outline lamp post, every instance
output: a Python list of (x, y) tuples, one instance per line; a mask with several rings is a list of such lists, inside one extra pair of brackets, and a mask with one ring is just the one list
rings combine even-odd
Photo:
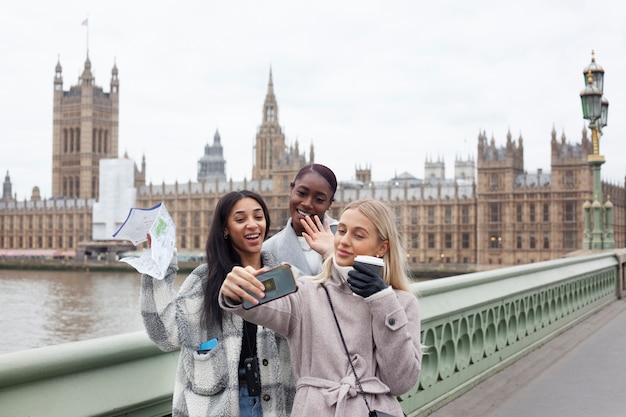
[[(603, 94), (604, 80), (604, 69), (595, 62), (595, 55), (592, 50), (592, 61), (583, 71), (585, 87), (580, 93), (584, 119), (589, 120), (589, 128), (592, 134), (593, 153), (588, 156), (588, 163), (592, 171), (593, 179), (593, 193), (591, 207), (588, 202), (584, 205), (585, 211), (585, 229), (583, 235), (583, 249), (599, 249), (614, 248), (614, 243), (610, 216), (606, 216), (604, 224), (602, 220), (603, 200), (601, 180), (601, 166), (606, 161), (600, 153), (599, 145), (603, 127), (607, 126), (608, 116), (608, 108), (609, 102)], [(589, 230), (591, 223), (593, 217), (593, 229)]]

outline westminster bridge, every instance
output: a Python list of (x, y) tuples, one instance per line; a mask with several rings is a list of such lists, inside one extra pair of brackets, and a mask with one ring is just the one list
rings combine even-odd
[[(612, 250), (577, 255), (560, 259), (415, 283), (411, 288), (420, 301), (422, 321), (423, 367), (418, 385), (399, 399), (407, 416), (539, 416), (626, 415), (626, 407), (621, 390), (626, 369), (623, 355), (626, 350), (626, 306), (624, 301), (626, 250)], [(178, 353), (159, 351), (142, 331), (0, 355), (0, 416), (168, 416), (171, 411), (172, 392)]]

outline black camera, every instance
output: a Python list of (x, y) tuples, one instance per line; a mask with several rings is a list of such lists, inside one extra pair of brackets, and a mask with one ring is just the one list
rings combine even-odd
[(260, 374), (258, 365), (258, 361), (256, 357), (249, 357), (244, 359), (244, 372), (248, 390), (248, 396), (256, 396), (260, 395), (261, 391), (261, 387)]

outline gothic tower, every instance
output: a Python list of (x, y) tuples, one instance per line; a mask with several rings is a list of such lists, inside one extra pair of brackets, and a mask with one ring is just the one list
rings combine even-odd
[(204, 154), (198, 161), (198, 167), (197, 178), (198, 182), (206, 181), (207, 182), (213, 182), (217, 181), (224, 182), (226, 181), (226, 175), (225, 170), (226, 162), (223, 155), (223, 148), (221, 144), (221, 139), (218, 131), (216, 130), (212, 147), (208, 142), (205, 146)]
[(285, 137), (279, 124), (278, 117), (278, 108), (276, 98), (274, 94), (272, 75), (271, 69), (270, 71), (268, 89), (263, 107), (263, 119), (256, 136), (255, 155), (255, 160), (252, 177), (255, 180), (272, 178), (272, 172), (278, 163), (278, 157), (284, 152), (285, 146)]
[(91, 71), (91, 63), (87, 55), (82, 74), (77, 85), (73, 86), (67, 91), (63, 90), (62, 68), (59, 61), (56, 66), (54, 82), (53, 129), (52, 197), (87, 198), (98, 199), (99, 169), (99, 160), (105, 158), (118, 158), (119, 90), (118, 70), (115, 64), (113, 66), (109, 93), (104, 92), (102, 88), (95, 84), (95, 79)]
[(9, 174), (8, 169), (7, 171), (3, 185), (3, 189), (2, 200), (4, 202), (8, 202), (12, 200), (12, 185)]
[(566, 190), (580, 189), (589, 191), (587, 198), (592, 198), (591, 193), (593, 188), (591, 171), (588, 164), (587, 157), (593, 153), (592, 142), (587, 136), (587, 129), (583, 126), (581, 142), (572, 144), (568, 143), (564, 133), (562, 133), (560, 140), (557, 140), (557, 133), (553, 126), (551, 134), (551, 155), (552, 183), (557, 189), (565, 191)]
[(424, 180), (428, 182), (429, 181), (434, 179), (445, 180), (445, 162), (438, 157), (437, 162), (433, 161), (429, 158), (426, 158), (425, 162), (424, 175)]
[(505, 146), (497, 147), (493, 137), (489, 142), (485, 133), (479, 133), (478, 140), (478, 183), (480, 189), (500, 193), (506, 189), (510, 190), (514, 183), (516, 176), (524, 172), (524, 162), (523, 139), (520, 134), (517, 145), (512, 139), (510, 131), (507, 134), (507, 141)]
[[(252, 175), (252, 180), (258, 180), (271, 179), (276, 190), (286, 190), (300, 168), (307, 164), (305, 155), (299, 153), (299, 145), (296, 140), (295, 146), (287, 147), (285, 136), (280, 126), (278, 116), (278, 108), (273, 86), (272, 72), (270, 68), (268, 89), (263, 107), (263, 121), (257, 132), (254, 150), (255, 157)], [(310, 158), (310, 164), (313, 160), (314, 150), (311, 145)]]
[(465, 160), (464, 160), (457, 156), (455, 160), (455, 180), (461, 180), (474, 181), (476, 176), (476, 165), (473, 159), (469, 157)]

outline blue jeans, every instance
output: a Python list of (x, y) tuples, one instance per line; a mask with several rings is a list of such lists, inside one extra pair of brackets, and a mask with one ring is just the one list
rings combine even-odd
[(246, 385), (239, 385), (239, 397), (240, 417), (262, 417), (263, 413), (262, 414), (261, 400), (259, 396), (252, 397), (248, 395), (248, 389)]

